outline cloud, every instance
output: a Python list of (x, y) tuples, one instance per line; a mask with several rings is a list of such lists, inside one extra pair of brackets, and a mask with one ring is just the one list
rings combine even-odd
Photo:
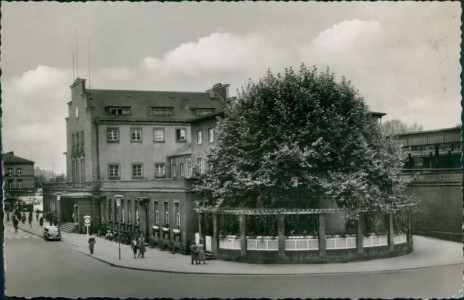
[(71, 72), (46, 66), (39, 66), (35, 69), (26, 72), (21, 76), (2, 81), (2, 133), (4, 150), (8, 151), (12, 150), (18, 155), (36, 162), (36, 166), (51, 169), (51, 161), (53, 156), (57, 172), (65, 169), (63, 152), (66, 152), (65, 122), (64, 118), (67, 114), (67, 103), (70, 99), (69, 86)]
[(261, 35), (248, 35), (240, 36), (229, 33), (211, 33), (210, 35), (200, 38), (194, 42), (184, 43), (169, 51), (162, 58), (154, 57), (147, 57), (143, 59), (143, 63), (144, 69), (150, 72), (155, 72), (164, 76), (173, 76), (181, 74), (187, 76), (202, 76), (206, 73), (219, 73), (224, 72), (231, 73), (252, 74), (259, 70), (263, 74), (270, 65), (282, 65), (287, 59), (287, 55), (283, 49), (275, 44), (272, 38)]
[(354, 19), (350, 21), (346, 20), (327, 29), (321, 32), (316, 38), (311, 41), (311, 47), (313, 51), (326, 52), (340, 52), (349, 51), (354, 48), (361, 48), (373, 40), (378, 40), (380, 35), (382, 34), (382, 30), (378, 22), (374, 21), (366, 21)]

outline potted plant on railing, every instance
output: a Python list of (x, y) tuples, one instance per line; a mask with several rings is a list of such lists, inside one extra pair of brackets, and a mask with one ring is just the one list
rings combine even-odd
[(173, 231), (174, 235), (179, 235), (180, 234), (180, 230), (179, 226), (176, 226), (176, 228), (173, 228)]
[(174, 239), (176, 242), (180, 242), (180, 234), (181, 232), (179, 226), (176, 226), (176, 228), (173, 228)]
[(169, 237), (169, 224), (165, 224), (162, 228), (163, 236), (164, 239), (168, 239)]

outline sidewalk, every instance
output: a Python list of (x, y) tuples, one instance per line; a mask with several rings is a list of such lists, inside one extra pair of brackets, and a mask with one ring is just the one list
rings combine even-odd
[[(74, 245), (75, 250), (111, 265), (117, 267), (147, 271), (151, 271), (175, 273), (227, 274), (251, 274), (274, 275), (297, 274), (319, 274), (373, 272), (394, 272), (400, 270), (433, 267), (447, 265), (464, 264), (462, 244), (419, 236), (413, 236), (414, 248), (412, 253), (398, 257), (357, 262), (318, 264), (253, 264), (223, 261), (219, 260), (208, 260), (206, 265), (191, 265), (190, 256), (179, 254), (173, 254), (168, 251), (162, 251), (156, 248), (147, 247), (145, 258), (133, 259), (133, 253), (129, 245), (120, 244), (121, 254), (121, 261), (118, 257), (119, 244), (96, 236), (95, 252), (92, 256), (89, 252), (86, 234), (62, 233), (62, 241)], [(43, 230), (35, 220), (35, 214), (31, 229), (28, 223), (24, 224), (20, 223), (19, 228), (27, 232), (37, 235), (42, 236)], [(5, 221), (5, 226), (12, 226), (12, 222)], [(46, 221), (43, 225), (49, 225)]]

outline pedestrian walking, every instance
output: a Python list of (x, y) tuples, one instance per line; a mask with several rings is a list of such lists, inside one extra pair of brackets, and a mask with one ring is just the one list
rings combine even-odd
[(93, 254), (94, 252), (94, 247), (96, 243), (96, 241), (93, 235), (91, 233), (90, 236), (88, 240), (90, 253)]
[(24, 225), (25, 224), (26, 218), (26, 216), (24, 212), (23, 212), (21, 216), (21, 221)]
[(134, 237), (131, 243), (131, 247), (133, 251), (134, 255), (134, 259), (136, 259), (136, 256), (138, 248), (138, 242), (136, 238)]
[(206, 264), (205, 248), (203, 244), (202, 240), (200, 240), (198, 246), (197, 244), (198, 260), (199, 264), (203, 261), (204, 264)]
[(13, 216), (13, 223), (15, 230), (16, 233), (18, 229), (18, 225), (19, 221), (17, 217), (15, 216)]
[(140, 257), (140, 255), (143, 259), (144, 258), (145, 248), (145, 240), (143, 236), (144, 235), (141, 235), (138, 240), (138, 244), (139, 250), (138, 257)]
[(38, 223), (39, 219), (39, 211), (37, 208), (36, 213), (36, 220)]
[(196, 244), (195, 241), (192, 241), (190, 247), (191, 260), (191, 264), (198, 264), (198, 249)]
[(42, 215), (39, 220), (39, 223), (41, 227), (43, 226), (43, 222), (44, 222)]
[(11, 212), (7, 211), (7, 220), (9, 223), (10, 219), (10, 213)]
[(29, 213), (28, 222), (30, 226), (31, 229), (32, 227), (32, 221), (33, 217), (32, 216), (32, 212), (30, 215)]

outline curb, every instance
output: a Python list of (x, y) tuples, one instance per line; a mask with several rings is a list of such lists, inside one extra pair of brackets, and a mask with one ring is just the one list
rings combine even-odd
[(205, 275), (212, 276), (210, 275), (223, 276), (321, 276), (319, 275), (328, 276), (344, 275), (369, 274), (373, 274), (396, 273), (406, 271), (410, 271), (440, 267), (451, 266), (464, 265), (464, 263), (457, 263), (451, 264), (430, 266), (418, 267), (390, 270), (363, 271), (353, 272), (331, 272), (309, 273), (227, 273), (205, 272), (198, 272), (176, 271), (171, 270), (151, 269), (136, 267), (125, 266), (110, 262), (75, 249), (77, 251), (87, 256), (113, 267), (138, 271), (151, 272), (174, 274), (193, 275)]
[[(368, 273), (372, 274), (387, 273), (395, 273), (405, 271), (409, 271), (448, 266), (464, 265), (464, 263), (455, 263), (439, 265), (394, 269), (383, 270), (361, 271), (355, 272), (351, 271), (333, 272), (307, 273), (301, 272), (303, 273), (224, 273), (210, 272), (178, 271), (162, 269), (151, 269), (138, 267), (134, 267), (122, 265), (108, 261), (102, 258), (96, 257), (83, 251), (78, 249), (73, 250), (106, 264), (112, 267), (131, 270), (148, 272), (152, 272), (172, 274), (197, 275), (201, 275), (232, 276), (319, 276), (321, 275), (325, 276), (365, 274)], [(40, 237), (41, 235), (29, 229), (20, 228), (21, 230)], [(80, 246), (65, 240), (61, 240), (66, 243), (75, 246), (76, 248), (80, 248)], [(12, 225), (7, 223), (6, 223), (6, 225)]]

